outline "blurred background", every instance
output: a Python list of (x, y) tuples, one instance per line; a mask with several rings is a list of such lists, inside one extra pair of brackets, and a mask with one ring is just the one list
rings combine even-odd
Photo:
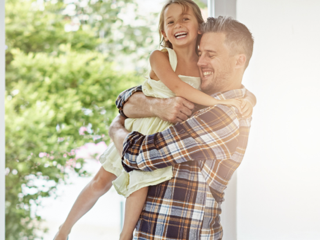
[[(64, 220), (79, 193), (101, 166), (98, 159), (109, 143), (108, 126), (116, 115), (115, 100), (119, 92), (143, 82), (149, 68), (148, 57), (152, 50), (159, 49), (158, 22), (158, 15), (162, 7), (162, 0), (41, 0), (10, 0), (5, 2), (6, 60), (5, 122), (6, 160), (6, 240), (29, 239), (52, 239), (60, 225)], [(97, 239), (118, 239), (122, 222), (123, 200), (112, 188), (85, 217), (81, 219), (72, 232), (69, 238), (78, 240)], [(203, 10), (206, 18), (206, 5), (198, 1)]]
[[(116, 96), (123, 90), (142, 82), (148, 70), (148, 57), (151, 51), (159, 47), (159, 39), (157, 31), (157, 18), (162, 6), (163, 0), (50, 0), (9, 0), (5, 2), (6, 46), (6, 90), (5, 94), (6, 158), (6, 240), (27, 239), (52, 239), (58, 227), (63, 221), (80, 191), (100, 166), (97, 159), (109, 143), (108, 126), (117, 113), (114, 103)], [(202, 9), (205, 19), (210, 11), (214, 15), (232, 15), (250, 29), (255, 39), (254, 53), (244, 77), (244, 85), (257, 96), (258, 103), (254, 110), (248, 149), (243, 162), (237, 172), (233, 198), (229, 197), (235, 203), (236, 233), (229, 239), (250, 240), (320, 240), (320, 186), (319, 127), (320, 53), (319, 0), (212, 0), (208, 1), (196, 1)], [(118, 239), (122, 218), (123, 199), (111, 189), (97, 204), (74, 228), (69, 239)]]

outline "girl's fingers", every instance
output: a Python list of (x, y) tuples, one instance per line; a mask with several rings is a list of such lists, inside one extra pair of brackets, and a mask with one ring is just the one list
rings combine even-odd
[(248, 118), (251, 117), (252, 113), (252, 109), (249, 108), (246, 112), (244, 112), (243, 116), (244, 118)]
[(251, 117), (253, 109), (253, 108), (248, 105), (244, 111), (243, 112), (243, 116), (244, 118), (248, 118)]
[(235, 105), (234, 103), (235, 107), (237, 107), (240, 113), (242, 113), (243, 109), (242, 111), (242, 101), (240, 100), (235, 100)]
[(245, 100), (240, 100), (241, 102), (241, 107), (242, 109), (247, 105)]
[(244, 112), (248, 111), (250, 107), (249, 104), (244, 104), (246, 105), (242, 106), (242, 112)]

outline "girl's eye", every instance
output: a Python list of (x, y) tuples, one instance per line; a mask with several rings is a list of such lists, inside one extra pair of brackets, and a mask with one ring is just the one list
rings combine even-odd
[(189, 18), (185, 18), (182, 20), (186, 21), (190, 19)]
[(166, 24), (173, 24), (173, 21), (170, 21)]

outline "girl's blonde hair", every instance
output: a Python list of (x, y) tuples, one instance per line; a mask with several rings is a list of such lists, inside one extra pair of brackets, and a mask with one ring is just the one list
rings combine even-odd
[[(170, 41), (165, 41), (163, 36), (162, 33), (164, 30), (164, 13), (168, 6), (170, 6), (172, 4), (178, 4), (182, 7), (184, 12), (188, 11), (188, 10), (190, 6), (194, 13), (199, 25), (199, 30), (200, 28), (200, 26), (204, 21), (202, 17), (200, 8), (199, 7), (194, 1), (190, 0), (168, 0), (166, 4), (164, 5), (160, 14), (159, 25), (158, 32), (159, 30), (160, 40), (160, 46), (171, 48), (173, 48), (173, 47)], [(196, 52), (197, 52), (198, 47), (201, 36), (200, 34), (197, 39)]]

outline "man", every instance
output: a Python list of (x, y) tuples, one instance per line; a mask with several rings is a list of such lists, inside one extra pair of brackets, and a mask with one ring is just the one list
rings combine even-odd
[[(223, 200), (224, 192), (233, 173), (241, 163), (246, 149), (251, 119), (245, 119), (233, 108), (221, 105), (205, 108), (197, 111), (189, 118), (193, 104), (180, 99), (178, 104), (181, 108), (174, 118), (167, 119), (178, 123), (164, 131), (151, 135), (145, 136), (137, 132), (129, 133), (124, 127), (124, 116), (118, 116), (113, 122), (110, 128), (109, 133), (117, 148), (122, 154), (122, 163), (127, 172), (136, 169), (147, 171), (151, 171), (173, 165), (173, 179), (155, 186), (150, 186), (146, 202), (136, 227), (135, 239), (211, 239), (215, 240), (222, 239), (223, 232), (220, 223), (221, 204)], [(244, 72), (252, 55), (253, 47), (253, 38), (248, 29), (242, 24), (230, 18), (220, 17), (218, 18), (208, 18), (202, 29), (203, 34), (199, 48), (199, 59), (198, 64), (202, 81), (201, 87), (202, 91), (218, 99), (242, 98), (246, 91), (241, 84)], [(169, 118), (170, 110), (165, 110), (174, 100), (177, 105), (177, 100), (150, 99), (141, 94), (136, 93), (140, 88), (134, 88), (120, 95), (118, 102), (118, 108), (130, 117), (149, 117), (157, 115), (162, 118)], [(126, 110), (125, 105), (131, 105), (131, 110)], [(161, 109), (164, 114), (156, 111), (157, 107)]]

